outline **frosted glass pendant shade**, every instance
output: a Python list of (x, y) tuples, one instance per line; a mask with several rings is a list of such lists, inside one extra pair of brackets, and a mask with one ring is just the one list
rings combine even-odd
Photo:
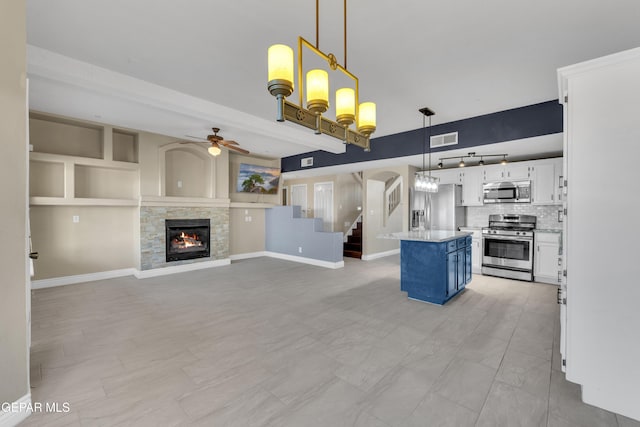
[(376, 127), (376, 104), (372, 102), (364, 102), (359, 105), (358, 120), (358, 131), (366, 135), (369, 135), (375, 131)]
[(329, 108), (329, 87), (328, 74), (325, 70), (319, 69), (313, 69), (308, 72), (306, 76), (306, 92), (307, 108), (314, 113), (323, 113)]
[(336, 121), (344, 126), (351, 125), (355, 120), (355, 91), (351, 88), (342, 88), (336, 91)]
[(268, 53), (268, 89), (273, 96), (281, 95), (288, 96), (293, 92), (294, 84), (294, 54), (292, 49), (288, 46), (280, 44), (269, 46)]

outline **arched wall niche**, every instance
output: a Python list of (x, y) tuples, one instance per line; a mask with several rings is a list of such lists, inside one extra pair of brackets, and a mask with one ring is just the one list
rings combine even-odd
[(204, 144), (187, 144), (176, 142), (159, 147), (159, 161), (160, 185), (159, 196), (175, 197), (216, 198), (214, 178), (216, 174), (216, 164), (217, 158), (212, 156), (208, 153), (207, 148)]

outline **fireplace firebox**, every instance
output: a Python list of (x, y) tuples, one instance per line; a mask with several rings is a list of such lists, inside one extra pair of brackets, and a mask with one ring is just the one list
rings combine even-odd
[(210, 256), (210, 219), (165, 219), (166, 239), (166, 262), (200, 258)]

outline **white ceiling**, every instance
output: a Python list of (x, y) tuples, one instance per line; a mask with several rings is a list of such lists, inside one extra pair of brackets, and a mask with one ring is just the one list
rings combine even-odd
[[(192, 0), (185, 3), (171, 0), (28, 0), (27, 22), (29, 50), (30, 104), (33, 109), (164, 134), (184, 139), (184, 135), (205, 136), (212, 125), (220, 127), (225, 138), (234, 139), (257, 155), (279, 157), (323, 148), (336, 153), (345, 150), (341, 143), (294, 125), (275, 123), (275, 100), (266, 89), (266, 50), (274, 42), (296, 46), (298, 35), (315, 42), (315, 2), (311, 0)], [(377, 102), (378, 129), (373, 137), (397, 133), (421, 127), (422, 117), (417, 109), (427, 105), (436, 112), (432, 124), (437, 124), (527, 105), (557, 98), (556, 68), (640, 46), (640, 2), (636, 0), (538, 0), (530, 3), (509, 0), (459, 1), (407, 0), (402, 2), (348, 0), (348, 69), (359, 77), (361, 99)], [(342, 0), (321, 0), (320, 49), (334, 53), (342, 63)]]

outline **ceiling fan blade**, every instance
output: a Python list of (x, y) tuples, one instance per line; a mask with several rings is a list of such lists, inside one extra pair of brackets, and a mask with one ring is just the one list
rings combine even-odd
[(186, 135), (185, 135), (186, 137), (199, 140), (201, 141), (208, 142), (208, 140), (204, 138), (198, 136)]
[(249, 154), (250, 152), (241, 148), (231, 145), (227, 146), (226, 144), (225, 146), (226, 148), (237, 151), (244, 154)]
[(238, 145), (240, 144), (235, 141), (231, 140), (222, 140), (218, 142), (222, 143), (224, 145)]

